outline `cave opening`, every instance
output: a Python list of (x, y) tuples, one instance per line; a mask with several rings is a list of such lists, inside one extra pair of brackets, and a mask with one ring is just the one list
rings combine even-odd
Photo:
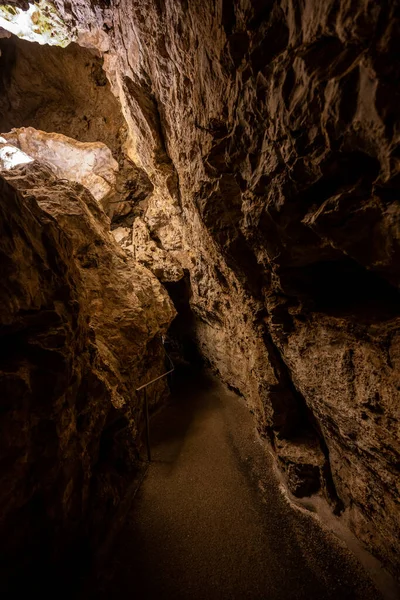
[(164, 282), (164, 286), (167, 290), (178, 314), (171, 324), (168, 330), (165, 342), (166, 348), (178, 372), (183, 372), (189, 368), (196, 370), (200, 370), (204, 365), (204, 358), (199, 350), (199, 346), (196, 336), (196, 319), (190, 304), (190, 300), (192, 296), (192, 292), (189, 272), (185, 270), (183, 278), (175, 282)]
[(124, 147), (127, 137), (127, 126), (117, 99), (112, 92), (103, 67), (103, 59), (97, 48), (80, 46), (70, 39), (68, 45), (58, 43), (57, 37), (50, 46), (46, 37), (37, 33), (34, 40), (11, 35), (0, 38), (0, 130), (4, 135), (1, 150), (3, 168), (36, 160), (49, 166), (59, 178), (81, 183), (92, 192), (111, 221), (111, 229), (131, 226), (135, 217), (143, 213), (143, 205), (154, 188), (146, 173), (129, 159)]

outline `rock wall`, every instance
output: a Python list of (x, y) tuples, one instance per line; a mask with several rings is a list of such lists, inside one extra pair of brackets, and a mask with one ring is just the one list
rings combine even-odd
[(33, 159), (45, 164), (60, 179), (79, 183), (90, 191), (99, 204), (115, 189), (116, 181), (118, 174), (118, 163), (112, 156), (110, 149), (104, 144), (100, 142), (85, 143), (77, 141), (61, 134), (45, 132), (29, 127), (27, 128), (14, 128), (11, 133), (2, 133), (3, 143), (7, 143), (20, 150)]
[(62, 134), (80, 142), (103, 143), (108, 147), (119, 166), (116, 181), (111, 193), (101, 202), (110, 218), (121, 219), (127, 218), (131, 226), (134, 217), (129, 216), (134, 206), (148, 196), (153, 187), (144, 171), (129, 160), (123, 149), (127, 136), (127, 127), (118, 101), (112, 93), (103, 67), (103, 60), (97, 49), (85, 48), (72, 43), (66, 48), (37, 44), (13, 37), (0, 39), (0, 133), (6, 133), (15, 128), (30, 127), (52, 134)]
[(151, 233), (165, 251), (182, 254), (181, 263), (191, 272), (192, 306), (198, 318), (197, 334), (204, 353), (230, 385), (242, 393), (258, 418), (260, 431), (269, 435), (295, 495), (323, 489), (337, 511), (345, 507), (352, 528), (368, 547), (394, 569), (398, 565), (399, 513), (399, 369), (399, 191), (398, 66), (393, 54), (399, 32), (399, 3), (337, 0), (299, 3), (288, 1), (185, 2), (121, 1), (111, 10), (112, 24), (108, 23), (111, 46), (104, 63), (115, 94), (119, 97), (129, 130), (128, 154), (147, 171), (155, 187), (144, 219)]
[(352, 529), (394, 571), (398, 568), (400, 529), (399, 498), (399, 242), (400, 238), (399, 177), (399, 66), (394, 56), (400, 27), (398, 2), (363, 0), (291, 1), (123, 0), (113, 3), (55, 0), (60, 14), (73, 32), (78, 28), (103, 51), (104, 64), (114, 95), (119, 99), (127, 127), (126, 154), (148, 175), (154, 187), (141, 218), (157, 247), (190, 272), (192, 292), (191, 303), (197, 318), (196, 334), (203, 352), (228, 384), (243, 394), (256, 417), (261, 432), (269, 436), (295, 495), (324, 492), (338, 512), (345, 508)]
[[(160, 373), (164, 366), (164, 355), (161, 340), (175, 313), (167, 294), (151, 273), (128, 258), (115, 242), (109, 231), (109, 222), (89, 192), (80, 185), (58, 180), (48, 168), (34, 162), (7, 172), (8, 183), (1, 177), (1, 293), (1, 349), (0, 378), (2, 393), (0, 426), (1, 440), (0, 543), (2, 588), (14, 573), (17, 577), (31, 564), (45, 571), (49, 561), (58, 561), (70, 547), (76, 550), (77, 541), (99, 543), (139, 469), (139, 435), (143, 426), (141, 398), (135, 394), (136, 387)], [(162, 383), (153, 387), (150, 401), (156, 404), (166, 393)]]

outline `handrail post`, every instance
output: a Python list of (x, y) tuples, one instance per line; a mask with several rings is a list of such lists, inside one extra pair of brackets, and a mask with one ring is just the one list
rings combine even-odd
[[(136, 388), (136, 394), (143, 390), (144, 396), (144, 410), (145, 416), (146, 438), (146, 443), (147, 449), (148, 461), (151, 462), (151, 456), (150, 435), (149, 412), (148, 400), (147, 395), (147, 386), (152, 384), (167, 376), (174, 371), (175, 368), (173, 363), (167, 352), (164, 350), (169, 360), (172, 368), (168, 371), (146, 383)], [(164, 338), (163, 341), (164, 344)]]
[(144, 396), (145, 411), (146, 433), (146, 441), (147, 449), (148, 461), (151, 462), (151, 453), (150, 440), (149, 419), (149, 412), (147, 395), (147, 391), (146, 387), (143, 388)]

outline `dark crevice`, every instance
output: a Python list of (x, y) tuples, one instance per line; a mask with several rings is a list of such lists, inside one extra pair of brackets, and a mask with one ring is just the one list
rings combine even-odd
[(150, 131), (158, 145), (157, 154), (157, 160), (162, 163), (169, 163), (170, 159), (167, 152), (165, 139), (163, 133), (161, 125), (161, 120), (156, 99), (149, 89), (142, 83), (134, 82), (130, 77), (124, 76), (124, 84), (126, 88), (126, 96), (132, 104), (132, 109), (135, 113), (139, 109), (150, 130)]
[(342, 42), (336, 37), (330, 36), (323, 36), (300, 53), (306, 65), (306, 68), (310, 75), (315, 75), (317, 79), (330, 79), (334, 77), (338, 77), (346, 71), (358, 57), (362, 51), (361, 47), (354, 45), (344, 46)]
[(263, 340), (278, 383), (275, 389), (270, 389), (270, 399), (274, 412), (274, 426), (265, 432), (272, 441), (277, 436), (281, 438), (298, 442), (317, 439), (320, 447), (325, 457), (325, 462), (320, 473), (314, 469), (312, 473), (309, 469), (298, 469), (298, 477), (306, 479), (297, 484), (296, 496), (309, 495), (318, 491), (321, 484), (329, 501), (333, 506), (335, 512), (340, 513), (343, 508), (343, 504), (337, 494), (332, 475), (329, 459), (329, 451), (322, 432), (317, 420), (308, 406), (304, 397), (295, 385), (292, 379), (290, 370), (284, 360), (269, 331), (264, 327)]
[(205, 186), (198, 200), (198, 208), (204, 223), (218, 245), (228, 267), (233, 271), (244, 287), (248, 289), (254, 297), (261, 297), (261, 285), (260, 268), (254, 253), (242, 232), (240, 226), (242, 217), (241, 208), (241, 190), (234, 173), (224, 173), (218, 181), (215, 187)]
[(250, 60), (254, 73), (262, 72), (268, 68), (270, 63), (282, 52), (286, 49), (289, 39), (289, 31), (284, 14), (281, 8), (275, 4), (271, 10), (265, 9), (263, 16), (269, 19), (263, 22), (255, 38), (255, 46), (250, 55)]
[(203, 358), (199, 350), (196, 338), (196, 324), (195, 317), (190, 305), (190, 299), (192, 294), (189, 271), (185, 271), (184, 277), (180, 280), (176, 282), (165, 282), (163, 285), (167, 290), (177, 312), (177, 315), (169, 328), (166, 338), (165, 347), (175, 366), (190, 365), (194, 367), (201, 368), (204, 362)]
[(223, 0), (222, 7), (222, 24), (225, 31), (226, 35), (230, 35), (233, 31), (236, 25), (236, 21), (235, 8), (234, 3), (230, 0)]

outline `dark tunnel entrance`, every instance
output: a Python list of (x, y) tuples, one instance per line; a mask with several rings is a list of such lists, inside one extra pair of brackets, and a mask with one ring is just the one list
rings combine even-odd
[(175, 366), (177, 373), (181, 373), (190, 369), (199, 370), (204, 366), (204, 360), (199, 349), (196, 333), (196, 323), (195, 316), (190, 305), (190, 301), (192, 293), (189, 271), (185, 271), (184, 277), (178, 281), (174, 282), (165, 282), (164, 285), (175, 307), (177, 314), (168, 331), (165, 341), (165, 347)]

